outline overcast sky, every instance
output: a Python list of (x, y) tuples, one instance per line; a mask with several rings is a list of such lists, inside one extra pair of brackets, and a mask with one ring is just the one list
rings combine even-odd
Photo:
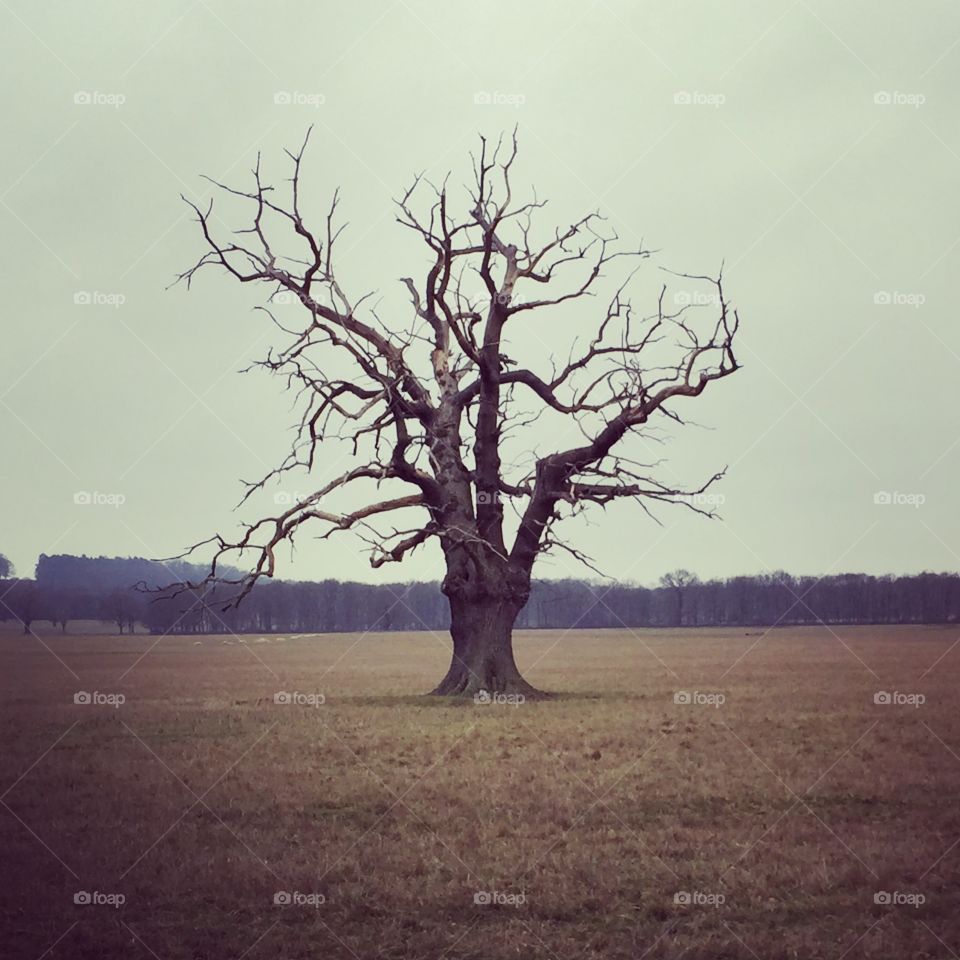
[[(619, 504), (579, 527), (581, 544), (605, 572), (645, 583), (680, 565), (707, 577), (770, 570), (900, 572), (958, 568), (957, 472), (960, 462), (960, 333), (954, 312), (960, 253), (960, 8), (955, 3), (681, 2), (318, 2), (34, 3), (6, 0), (0, 7), (3, 89), (2, 205), (3, 348), (0, 352), (0, 549), (28, 576), (39, 553), (167, 556), (215, 531), (234, 529), (240, 478), (257, 478), (277, 462), (289, 444), (290, 400), (270, 378), (236, 373), (275, 341), (250, 292), (210, 270), (189, 292), (169, 282), (203, 252), (180, 192), (198, 201), (209, 195), (200, 173), (242, 183), (259, 149), (275, 182), (288, 175), (282, 152), (315, 128), (304, 171), (311, 206), (320, 215), (338, 185), (348, 226), (341, 267), (349, 289), (392, 293), (422, 251), (394, 220), (391, 201), (418, 170), (465, 181), (479, 132), (494, 136), (518, 123), (521, 151), (514, 181), (551, 198), (547, 222), (600, 208), (627, 241), (645, 240), (665, 266), (700, 274), (725, 266), (726, 286), (742, 317), (741, 372), (716, 386), (690, 413), (702, 425), (679, 432), (667, 450), (667, 475), (695, 481), (727, 464), (720, 523), (662, 508), (660, 528), (631, 503)], [(377, 579), (351, 539), (321, 546), (302, 541), (285, 576)], [(439, 574), (436, 545), (389, 576), (424, 578)], [(563, 577), (580, 571), (560, 556), (537, 573)], [(124, 503), (75, 503), (86, 492)]]

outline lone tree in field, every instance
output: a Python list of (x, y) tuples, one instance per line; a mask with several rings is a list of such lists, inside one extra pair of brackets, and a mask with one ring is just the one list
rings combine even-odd
[[(677, 406), (738, 369), (732, 346), (739, 319), (724, 297), (722, 277), (679, 275), (708, 286), (708, 323), (694, 323), (696, 306), (667, 309), (665, 286), (651, 315), (636, 316), (624, 292), (630, 271), (599, 305), (594, 297), (613, 261), (648, 258), (646, 249), (622, 250), (616, 235), (595, 212), (535, 240), (533, 222), (544, 201), (515, 201), (511, 178), (517, 151), (515, 137), (472, 155), (472, 185), (461, 194), (418, 176), (397, 201), (397, 220), (423, 243), (428, 258), (419, 279), (402, 278), (410, 305), (383, 317), (367, 295), (354, 299), (338, 282), (335, 257), (337, 195), (317, 226), (302, 207), (301, 164), (309, 135), (291, 161), (290, 188), (284, 199), (262, 181), (259, 158), (248, 191), (210, 181), (251, 208), (247, 228), (222, 238), (212, 221), (213, 202), (204, 211), (193, 204), (208, 250), (179, 278), (189, 283), (204, 267), (218, 267), (241, 283), (263, 283), (271, 290), (266, 311), (287, 340), (256, 365), (281, 376), (298, 392), (303, 412), (291, 451), (278, 467), (248, 488), (243, 500), (289, 470), (317, 473), (320, 444), (346, 442), (353, 463), (338, 476), (317, 478), (315, 492), (250, 525), (233, 540), (218, 535), (195, 545), (216, 547), (209, 576), (192, 590), (228, 583), (238, 603), (261, 577), (274, 576), (276, 549), (309, 529), (322, 539), (351, 528), (369, 543), (372, 567), (401, 561), (420, 546), (436, 539), (446, 563), (442, 589), (450, 604), (452, 661), (434, 694), (537, 693), (517, 670), (512, 647), (512, 625), (529, 597), (533, 567), (539, 555), (558, 547), (585, 558), (556, 537), (556, 522), (592, 504), (606, 505), (622, 498), (681, 503), (702, 514), (694, 498), (721, 475), (690, 491), (650, 476), (654, 466), (627, 458), (626, 441), (666, 420), (682, 423)], [(217, 571), (224, 559), (250, 558), (249, 572), (233, 579)], [(277, 315), (276, 302), (293, 301), (298, 323)], [(565, 349), (559, 335), (572, 328), (572, 341)], [(347, 506), (330, 506), (350, 494)], [(510, 359), (517, 349), (531, 355)]]

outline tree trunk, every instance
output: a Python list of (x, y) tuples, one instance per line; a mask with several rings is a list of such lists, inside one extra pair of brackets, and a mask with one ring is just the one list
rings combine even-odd
[(522, 695), (526, 699), (544, 698), (545, 694), (533, 687), (521, 676), (514, 659), (512, 644), (512, 629), (520, 607), (499, 597), (467, 598), (451, 596), (450, 601), (453, 648), (451, 663), (446, 675), (438, 686), (432, 691), (433, 695), (474, 697), (480, 694)]

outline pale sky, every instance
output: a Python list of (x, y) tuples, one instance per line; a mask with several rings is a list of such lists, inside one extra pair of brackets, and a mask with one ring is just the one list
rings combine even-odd
[[(604, 572), (643, 583), (681, 565), (707, 577), (769, 570), (898, 572), (957, 569), (960, 527), (955, 478), (960, 462), (960, 336), (950, 291), (960, 266), (960, 8), (955, 3), (677, 2), (426, 3), (419, 0), (341, 4), (224, 2), (44, 4), (5, 0), (1, 7), (4, 150), (0, 156), (4, 332), (0, 363), (0, 549), (28, 576), (40, 552), (165, 556), (257, 512), (233, 513), (242, 478), (257, 479), (285, 453), (294, 416), (278, 381), (236, 372), (277, 342), (251, 291), (210, 270), (188, 291), (169, 282), (203, 252), (200, 238), (179, 193), (204, 201), (209, 189), (200, 173), (242, 184), (260, 149), (265, 171), (278, 184), (289, 175), (283, 152), (315, 127), (303, 174), (309, 206), (320, 217), (337, 185), (349, 225), (342, 248), (342, 280), (352, 292), (381, 289), (388, 303), (403, 303), (397, 280), (423, 262), (416, 240), (395, 223), (392, 202), (417, 170), (465, 182), (477, 136), (520, 127), (515, 183), (550, 198), (545, 226), (599, 208), (627, 241), (645, 240), (666, 267), (696, 273), (714, 272), (724, 260), (727, 291), (741, 313), (740, 371), (688, 409), (695, 421), (666, 448), (667, 474), (694, 483), (727, 464), (720, 523), (660, 507), (661, 528), (630, 502), (597, 513), (571, 531)], [(403, 566), (374, 572), (347, 535), (325, 546), (302, 541), (282, 575), (297, 578), (422, 579), (441, 574), (436, 545)], [(540, 577), (584, 574), (563, 556), (536, 569)], [(84, 492), (123, 504), (74, 502)]]

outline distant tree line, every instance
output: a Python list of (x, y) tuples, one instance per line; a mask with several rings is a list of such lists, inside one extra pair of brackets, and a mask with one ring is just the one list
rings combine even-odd
[[(226, 588), (166, 596), (161, 589), (173, 580), (202, 576), (202, 571), (188, 564), (161, 564), (139, 558), (97, 558), (41, 555), (34, 579), (0, 579), (0, 619), (19, 621), (28, 632), (34, 622), (49, 621), (66, 631), (71, 621), (102, 620), (114, 624), (121, 634), (142, 625), (154, 633), (198, 633), (345, 632), (449, 629), (448, 608), (437, 583), (373, 584), (327, 580), (316, 582), (274, 581), (258, 584), (239, 608), (222, 609), (230, 594)], [(683, 569), (665, 575), (652, 587), (568, 579), (536, 582), (516, 625), (520, 628), (587, 628), (885, 623), (950, 623), (960, 620), (960, 575), (949, 573), (925, 573), (908, 576), (832, 575), (820, 578), (777, 573), (703, 581)]]

